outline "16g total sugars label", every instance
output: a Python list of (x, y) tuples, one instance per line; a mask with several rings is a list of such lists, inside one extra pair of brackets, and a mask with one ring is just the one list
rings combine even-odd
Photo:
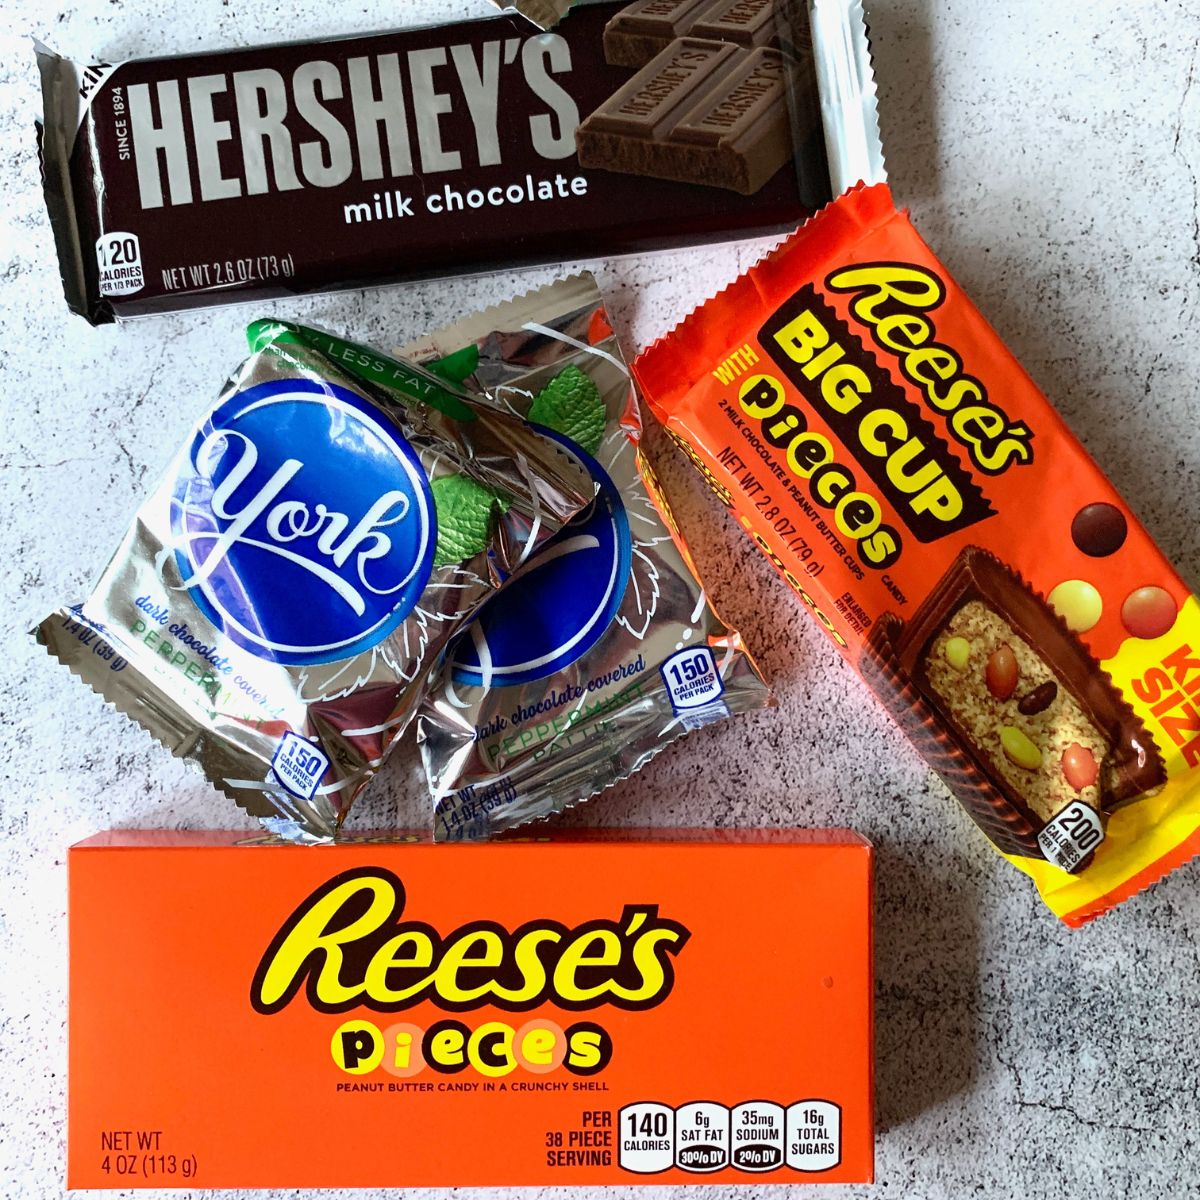
[(753, 1100), (730, 1106), (710, 1101), (697, 1101), (674, 1107), (649, 1100), (628, 1105), (619, 1111), (619, 1165), (636, 1174), (656, 1174), (675, 1168), (694, 1173), (708, 1173), (728, 1168), (755, 1174), (783, 1168), (808, 1174), (829, 1171), (841, 1163), (841, 1110), (838, 1104), (822, 1099), (807, 1099), (785, 1106), (770, 1101)]

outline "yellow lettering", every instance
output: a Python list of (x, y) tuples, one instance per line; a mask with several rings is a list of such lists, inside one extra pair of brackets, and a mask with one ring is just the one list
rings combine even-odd
[(850, 363), (843, 363), (828, 370), (821, 379), (820, 384), (822, 398), (829, 407), (840, 413), (845, 414), (850, 412), (861, 403), (863, 396), (871, 394), (870, 378), (859, 368)]
[(757, 420), (765, 420), (775, 416), (783, 406), (785, 397), (782, 385), (774, 377), (765, 375), (755, 375), (745, 381), (739, 392), (739, 404), (748, 415)]
[(833, 447), (829, 440), (819, 433), (809, 432), (793, 440), (786, 453), (786, 460), (790, 470), (800, 478), (809, 478), (817, 468), (831, 462), (834, 456)]
[(465, 1036), (460, 1028), (443, 1028), (436, 1031), (429, 1040), (429, 1056), (432, 1061), (443, 1066), (456, 1066), (464, 1063)]
[[(300, 972), (314, 956), (321, 955), (321, 963), (312, 986), (319, 1003), (331, 1007), (344, 1005), (360, 996), (365, 988), (362, 982), (343, 984), (340, 977), (344, 959), (343, 949), (379, 930), (395, 912), (400, 903), (397, 891), (387, 879), (362, 875), (332, 888), (303, 910), (266, 961), (265, 971), (261, 965), (255, 980), (254, 997), (257, 1007), (270, 1011), (287, 1002), (296, 989)], [(365, 910), (353, 920), (338, 925), (335, 919), (352, 900), (360, 901), (363, 896), (369, 897)]]
[(854, 479), (842, 466), (834, 464), (813, 482), (813, 495), (827, 507), (833, 506), (841, 496), (854, 485)]
[(927, 488), (943, 473), (940, 464), (932, 457), (916, 470), (909, 471), (911, 465), (926, 449), (919, 439), (912, 438), (894, 452), (887, 464), (887, 474), (891, 483), (901, 491), (907, 494), (914, 494)]
[(686, 937), (678, 927), (668, 928), (654, 926), (641, 933), (632, 946), (632, 961), (641, 981), (635, 988), (626, 988), (614, 983), (611, 988), (612, 994), (628, 1002), (647, 1003), (663, 993), (666, 986), (666, 977), (661, 954), (675, 953), (681, 948)]
[[(885, 458), (894, 451), (895, 446), (904, 442), (908, 435), (907, 423), (901, 414), (885, 407), (866, 413), (859, 424), (859, 440), (868, 453), (880, 458)], [(884, 439), (890, 434), (890, 438)]]
[(1005, 469), (1014, 462), (1025, 463), (1031, 461), (1033, 455), (1027, 439), (1031, 436), (1027, 430), (1018, 428), (1010, 431), (1010, 435), (999, 442), (989, 451), (980, 451), (977, 459), (978, 463), (984, 470), (995, 473)]
[(859, 544), (859, 550), (868, 562), (876, 567), (882, 566), (893, 560), (895, 555), (899, 552), (900, 547), (895, 534), (891, 529), (884, 527), (872, 535), (862, 540)]
[(598, 1067), (602, 1061), (601, 1048), (601, 1036), (596, 1030), (577, 1030), (572, 1034), (568, 1062), (572, 1068), (585, 1070)]
[(528, 1065), (546, 1067), (553, 1066), (557, 1039), (555, 1032), (543, 1026), (539, 1026), (531, 1029), (521, 1038), (519, 1052), (521, 1059)]
[(555, 969), (553, 983), (555, 995), (576, 1003), (594, 999), (605, 994), (613, 986), (610, 977), (591, 987), (583, 987), (576, 977), (581, 968), (610, 968), (619, 964), (622, 956), (621, 940), (615, 931), (600, 929), (581, 935), (565, 947)]
[(370, 961), (364, 974), (364, 991), (379, 1003), (401, 1003), (428, 986), (431, 976), (424, 974), (409, 986), (392, 989), (387, 980), (393, 970), (427, 970), (433, 965), (433, 944), (427, 933), (419, 930), (405, 930), (383, 944)]
[(939, 305), (944, 297), (944, 291), (936, 278), (916, 268), (884, 263), (845, 269), (829, 277), (828, 284), (834, 290), (847, 292), (860, 291), (867, 293), (854, 301), (851, 307), (856, 318), (876, 326), (885, 316), (877, 311), (890, 300), (898, 300), (905, 308), (930, 309)]
[(806, 310), (776, 332), (774, 336), (776, 342), (792, 360), (800, 364), (806, 363), (819, 351), (824, 349), (829, 345), (830, 335), (825, 327), (811, 311)]
[(456, 938), (444, 947), (435, 975), (435, 989), (439, 998), (457, 1004), (469, 1003), (489, 994), (492, 989), (492, 979), (472, 988), (460, 984), (459, 975), (464, 969), (496, 969), (503, 961), (503, 944), (499, 935), (494, 930), (477, 930)]
[(878, 502), (869, 494), (857, 491), (848, 493), (840, 500), (835, 510), (835, 524), (845, 537), (855, 541), (872, 533), (878, 528), (882, 520), (882, 514)]
[[(487, 1004), (523, 1009), (547, 999), (584, 1007), (605, 1002), (637, 1006), (656, 1002), (670, 990), (674, 977), (664, 956), (678, 953), (690, 935), (682, 925), (658, 918), (656, 907), (626, 907), (619, 922), (594, 921), (570, 933), (553, 920), (526, 923), (518, 935), (484, 923), (468, 925), (443, 937), (416, 923), (400, 923), (405, 892), (398, 878), (381, 869), (346, 872), (312, 894), (289, 918), (260, 962), (250, 991), (256, 1011), (274, 1014), (290, 1002), (306, 980), (310, 1003), (320, 1011), (339, 1011), (356, 1003), (388, 1011), (427, 1000), (461, 1009)], [(388, 1070), (403, 1070), (421, 1051), (412, 1039), (396, 1043), (395, 1063)], [(369, 1048), (363, 1034), (346, 1052), (363, 1058)]]
[(963, 508), (962, 497), (952, 482), (944, 475), (940, 475), (937, 479), (916, 496), (912, 502), (913, 512), (922, 513), (928, 512), (938, 520), (944, 522), (954, 521), (961, 513)]
[(928, 341), (933, 331), (928, 321), (918, 315), (909, 313), (898, 313), (883, 317), (878, 324), (875, 336), (880, 343), (898, 355), (905, 356)]
[(551, 945), (561, 940), (561, 934), (555, 929), (542, 928), (530, 930), (517, 941), (514, 953), (514, 960), (522, 981), (518, 988), (506, 988), (497, 983), (493, 987), (493, 994), (497, 1002), (518, 1006), (530, 1003), (546, 988), (546, 968), (539, 954), (539, 948), (544, 945)]
[(512, 1072), (517, 1064), (512, 1052), (514, 1029), (502, 1022), (493, 1021), (482, 1024), (474, 1031), (468, 1043), (468, 1058), (471, 1065), (482, 1076), (493, 1078), (504, 1076)]
[(903, 366), (906, 374), (917, 383), (927, 387), (934, 384), (939, 380), (948, 381), (961, 372), (961, 364), (957, 356), (945, 347), (935, 345), (914, 350), (906, 356)]

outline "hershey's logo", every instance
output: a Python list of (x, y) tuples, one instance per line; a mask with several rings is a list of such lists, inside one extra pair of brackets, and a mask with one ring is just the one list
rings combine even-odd
[(303, 63), (288, 75), (264, 68), (128, 85), (127, 100), (142, 209), (315, 187), (332, 188), (344, 183), (456, 171), (465, 166), (495, 166), (503, 162), (498, 125), (503, 83), (506, 115), (528, 109), (528, 96), (518, 109), (516, 83), (532, 94), (534, 108), (521, 132), (534, 152), (546, 160), (565, 159), (575, 152), (574, 131), (580, 120), (577, 104), (556, 78), (572, 70), (569, 45), (558, 35), (518, 38), (350, 58), (343, 65), (325, 59)]

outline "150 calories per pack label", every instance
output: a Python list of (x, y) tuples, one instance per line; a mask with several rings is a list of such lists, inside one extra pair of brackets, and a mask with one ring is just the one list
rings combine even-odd
[(696, 646), (682, 649), (663, 662), (660, 668), (672, 705), (676, 712), (685, 712), (703, 707), (719, 699), (725, 688), (712, 651), (708, 646)]
[(655, 1174), (674, 1168), (701, 1174), (731, 1168), (752, 1174), (786, 1168), (806, 1174), (828, 1171), (841, 1163), (841, 1106), (823, 1099), (800, 1100), (786, 1107), (770, 1101), (752, 1100), (731, 1106), (709, 1101), (690, 1102), (676, 1107), (654, 1102), (639, 1102), (623, 1107), (619, 1114), (619, 1164), (623, 1169), (640, 1174)]

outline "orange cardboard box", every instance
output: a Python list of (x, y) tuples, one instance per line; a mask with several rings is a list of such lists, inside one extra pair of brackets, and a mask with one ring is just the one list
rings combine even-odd
[(873, 1175), (871, 847), (849, 831), (580, 831), (483, 845), (433, 846), (420, 837), (291, 848), (225, 833), (117, 832), (98, 835), (70, 849), (69, 1187), (276, 1187), (868, 1182)]

